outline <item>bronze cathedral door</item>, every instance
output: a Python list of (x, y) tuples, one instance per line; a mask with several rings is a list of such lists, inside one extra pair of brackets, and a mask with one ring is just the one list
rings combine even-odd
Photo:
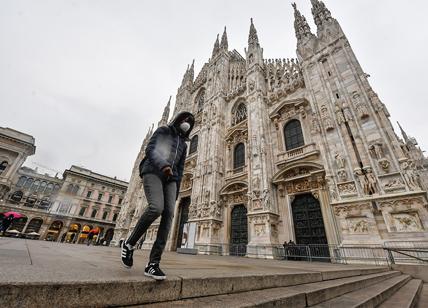
[(230, 251), (230, 255), (242, 256), (246, 254), (246, 246), (248, 243), (247, 210), (244, 205), (237, 205), (232, 209), (231, 218), (231, 230)]

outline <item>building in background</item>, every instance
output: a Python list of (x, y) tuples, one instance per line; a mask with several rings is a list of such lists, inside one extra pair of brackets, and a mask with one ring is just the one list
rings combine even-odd
[(27, 134), (8, 128), (0, 127), (0, 205), (6, 194), (11, 190), (12, 180), (15, 174), (25, 161), (27, 157), (35, 153), (35, 141), (33, 137)]
[(112, 239), (115, 225), (128, 183), (117, 179), (99, 174), (87, 169), (75, 166), (65, 171), (62, 177), (54, 176), (44, 173), (39, 173), (37, 169), (22, 166), (27, 156), (35, 154), (35, 141), (32, 136), (7, 128), (0, 128), (0, 212), (15, 211), (21, 213), (24, 217), (13, 222), (9, 230), (15, 230), (17, 236), (36, 238), (54, 241), (65, 241), (75, 243), (81, 243), (85, 241), (89, 230), (97, 230), (99, 239), (103, 239), (108, 244)]
[(68, 219), (59, 221), (62, 225), (60, 232), (51, 232), (55, 239), (59, 236), (65, 236), (65, 241), (71, 241), (84, 242), (88, 233), (91, 229), (98, 228), (100, 232), (99, 237), (104, 238), (109, 243), (113, 236), (113, 231), (128, 184), (127, 182), (99, 174), (87, 169), (75, 166), (73, 166), (69, 169), (65, 170), (63, 177), (63, 184), (59, 192), (57, 197), (50, 210), (53, 215), (67, 217)]
[[(243, 56), (238, 51), (229, 49), (226, 28), (221, 38), (217, 36), (211, 57), (194, 78), (194, 63), (186, 71), (177, 93), (174, 114), (184, 110), (194, 113), (196, 120), (191, 139), (168, 248), (174, 250), (181, 245), (184, 225), (189, 222), (195, 226), (195, 245), (208, 253), (246, 253), (250, 256), (255, 254), (254, 247), (264, 246), (264, 255), (269, 253), (271, 247), (292, 240), (298, 244), (340, 244), (344, 245), (381, 244), (387, 241), (404, 241), (419, 240), (428, 236), (427, 161), (415, 142), (403, 132), (404, 142), (394, 131), (389, 112), (372, 87), (339, 23), (322, 1), (311, 0), (313, 17), (317, 28), (315, 35), (294, 3), (294, 28), (297, 41), (297, 58), (285, 59), (266, 59), (255, 26), (251, 20), (247, 47)], [(115, 241), (127, 237), (134, 227), (147, 202), (143, 195), (138, 168), (152, 130), (150, 130), (136, 159), (129, 186), (116, 228)], [(155, 222), (147, 231), (144, 246), (150, 246), (156, 238), (157, 226)], [(159, 124), (165, 125), (169, 112), (169, 104)]]

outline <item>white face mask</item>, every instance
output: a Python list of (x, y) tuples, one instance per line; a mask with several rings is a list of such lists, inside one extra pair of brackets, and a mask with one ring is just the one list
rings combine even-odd
[(179, 127), (180, 127), (180, 130), (184, 133), (186, 133), (190, 128), (190, 124), (188, 122), (185, 122), (181, 123)]

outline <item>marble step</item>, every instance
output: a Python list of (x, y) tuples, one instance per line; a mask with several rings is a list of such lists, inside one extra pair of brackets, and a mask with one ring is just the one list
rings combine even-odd
[(312, 307), (321, 308), (340, 308), (347, 307), (345, 308), (364, 307), (376, 307), (390, 297), (412, 278), (408, 275), (400, 275), (388, 279), (379, 283), (343, 295), (321, 303)]
[(407, 284), (402, 287), (394, 294), (388, 299), (382, 303), (379, 307), (382, 308), (412, 308), (416, 306), (420, 292), (421, 292), (423, 284), (422, 280), (418, 279), (411, 279)]
[(428, 283), (424, 283), (421, 290), (416, 307), (419, 308), (424, 308), (428, 307)]
[(350, 277), (330, 280), (287, 287), (272, 288), (252, 291), (202, 297), (144, 305), (144, 307), (160, 308), (175, 307), (269, 307), (273, 306), (290, 307), (304, 307), (318, 303), (341, 295), (359, 289), (399, 276), (401, 272), (395, 271), (367, 275)]

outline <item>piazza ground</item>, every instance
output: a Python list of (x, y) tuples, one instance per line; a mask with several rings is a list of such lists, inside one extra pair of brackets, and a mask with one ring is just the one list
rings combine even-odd
[[(340, 295), (361, 289), (371, 284), (383, 288), (393, 284), (397, 290), (412, 278), (382, 266), (344, 265), (326, 263), (253, 259), (241, 257), (223, 256), (188, 255), (166, 252), (162, 261), (162, 267), (168, 276), (164, 282), (157, 282), (144, 276), (144, 269), (148, 256), (148, 251), (139, 250), (135, 252), (134, 267), (130, 270), (122, 267), (119, 259), (120, 251), (115, 247), (76, 245), (53, 242), (1, 237), (0, 242), (0, 303), (2, 307), (78, 307), (89, 306), (93, 307), (122, 306), (153, 303), (155, 307), (159, 305), (171, 305), (172, 301), (189, 301), (177, 305), (203, 306), (224, 305), (228, 303), (229, 307), (242, 307), (246, 300), (254, 303), (274, 294), (263, 294), (267, 292), (278, 292), (293, 307), (305, 307), (310, 300), (316, 303), (327, 300), (341, 299)], [(311, 289), (315, 291), (309, 294), (307, 290)], [(384, 292), (388, 297), (392, 295)]]

